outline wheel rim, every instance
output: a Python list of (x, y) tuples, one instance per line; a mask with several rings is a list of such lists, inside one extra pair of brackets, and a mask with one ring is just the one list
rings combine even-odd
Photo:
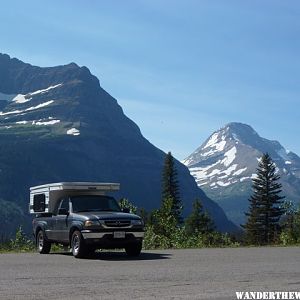
[(41, 231), (38, 236), (38, 249), (40, 252), (43, 248), (44, 240), (43, 234)]
[(72, 245), (73, 255), (77, 255), (79, 251), (80, 245), (79, 237), (76, 233), (73, 237), (72, 241)]

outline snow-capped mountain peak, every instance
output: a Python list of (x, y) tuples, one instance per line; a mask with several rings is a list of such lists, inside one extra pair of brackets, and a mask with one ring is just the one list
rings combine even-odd
[[(260, 137), (258, 133), (249, 125), (240, 123), (229, 123), (220, 129), (214, 132), (203, 144), (182, 162), (187, 166), (194, 177), (197, 183), (211, 198), (215, 200), (228, 212), (228, 205), (234, 212), (235, 216), (237, 211), (239, 218), (232, 217), (232, 210), (228, 217), (232, 218), (237, 222), (241, 222), (240, 218), (246, 210), (251, 189), (252, 180), (256, 175), (256, 171), (259, 160), (263, 153), (269, 153), (276, 165), (281, 178), (285, 194), (291, 200), (299, 201), (300, 197), (300, 158), (295, 154), (287, 150), (277, 141), (273, 141)], [(243, 201), (243, 205), (237, 203), (233, 204), (234, 199), (238, 198)], [(243, 211), (240, 210), (242, 205)]]

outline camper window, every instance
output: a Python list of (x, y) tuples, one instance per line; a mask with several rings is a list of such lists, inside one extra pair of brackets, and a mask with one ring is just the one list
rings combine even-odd
[(33, 210), (36, 212), (44, 212), (46, 207), (45, 206), (45, 198), (46, 200), (45, 194), (36, 194), (38, 195), (34, 195), (33, 202)]

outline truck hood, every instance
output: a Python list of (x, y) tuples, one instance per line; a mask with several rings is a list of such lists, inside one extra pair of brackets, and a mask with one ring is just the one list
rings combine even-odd
[(138, 220), (142, 219), (140, 217), (134, 214), (119, 212), (109, 212), (103, 211), (105, 212), (85, 212), (75, 213), (77, 214), (88, 218), (89, 219), (107, 220), (110, 219), (123, 219)]

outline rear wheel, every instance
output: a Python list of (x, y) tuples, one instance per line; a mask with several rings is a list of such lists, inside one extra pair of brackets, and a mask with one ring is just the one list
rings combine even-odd
[(85, 244), (81, 233), (79, 233), (81, 232), (77, 230), (73, 232), (71, 239), (71, 247), (73, 256), (77, 258), (81, 258), (85, 256), (87, 253), (87, 249)]
[(125, 250), (127, 255), (132, 257), (136, 257), (140, 255), (142, 248), (142, 242), (138, 242), (138, 243), (131, 244), (125, 247)]
[(37, 251), (41, 254), (48, 254), (50, 252), (51, 248), (51, 244), (50, 242), (46, 240), (45, 233), (44, 234), (43, 230), (39, 230), (36, 236), (36, 245)]

